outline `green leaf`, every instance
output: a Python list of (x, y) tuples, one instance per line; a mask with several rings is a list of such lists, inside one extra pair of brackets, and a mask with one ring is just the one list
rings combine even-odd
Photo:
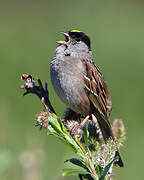
[(87, 153), (85, 148), (83, 146), (79, 140), (80, 139), (76, 136), (75, 135), (75, 140), (78, 145), (81, 149), (83, 154), (86, 154)]
[(95, 168), (96, 172), (99, 177), (103, 176), (104, 172), (104, 169), (99, 165), (98, 164)]
[(58, 118), (57, 118), (53, 116), (49, 116), (48, 118), (49, 122), (53, 123), (54, 125), (58, 127), (59, 125)]
[(62, 130), (64, 134), (70, 135), (66, 128), (65, 127), (61, 120), (61, 118), (58, 118), (57, 120), (61, 129)]
[(119, 158), (117, 156), (115, 157), (114, 158), (104, 169), (104, 175), (105, 177), (107, 173), (111, 167), (114, 162), (115, 161)]
[(68, 142), (68, 141), (61, 137), (58, 138), (61, 140), (66, 146), (67, 144), (67, 148), (68, 146), (73, 152), (77, 153), (77, 148), (76, 150), (75, 146), (72, 146), (74, 145)]
[(83, 170), (77, 169), (63, 169), (62, 172), (62, 176), (65, 176), (75, 174), (89, 174), (89, 173)]
[(72, 158), (65, 161), (66, 162), (71, 162), (73, 164), (83, 168), (87, 170), (87, 172), (90, 172), (86, 165), (85, 165), (83, 161), (82, 163), (82, 160), (76, 158)]
[(83, 128), (84, 141), (87, 148), (88, 146), (88, 120), (83, 127), (82, 130)]
[(58, 125), (54, 123), (55, 122), (49, 121), (49, 125), (55, 130), (55, 132), (62, 136), (63, 136), (63, 134), (60, 128), (61, 127), (56, 126)]
[(82, 154), (82, 150), (81, 149), (75, 141), (71, 136), (62, 123), (60, 119), (61, 118), (50, 117), (49, 120), (48, 131), (49, 129), (49, 134), (53, 135), (57, 137), (61, 140), (72, 150), (76, 153), (78, 153)]
[(101, 176), (100, 180), (103, 180), (106, 176), (111, 167), (114, 162), (115, 161), (119, 158), (117, 156), (115, 157), (114, 158), (104, 169), (103, 175)]
[(58, 122), (61, 129), (63, 130), (63, 126), (64, 126), (62, 123), (61, 118), (58, 117), (57, 119), (57, 123)]

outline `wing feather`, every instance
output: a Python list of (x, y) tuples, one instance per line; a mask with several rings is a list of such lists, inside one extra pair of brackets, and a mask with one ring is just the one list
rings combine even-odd
[(89, 93), (88, 94), (90, 99), (93, 104), (103, 116), (107, 119), (109, 119), (110, 113), (112, 109), (112, 104), (111, 100), (106, 83), (102, 75), (94, 63), (92, 63), (86, 60), (83, 60), (83, 61), (85, 65), (87, 74), (85, 75), (84, 76), (84, 80), (85, 86)]

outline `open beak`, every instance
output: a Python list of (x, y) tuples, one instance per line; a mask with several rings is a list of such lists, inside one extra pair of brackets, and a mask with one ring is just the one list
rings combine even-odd
[(65, 41), (57, 41), (58, 44), (62, 45), (67, 46), (69, 41), (70, 41), (70, 37), (68, 33), (66, 32), (61, 32), (61, 35), (62, 33), (65, 37)]

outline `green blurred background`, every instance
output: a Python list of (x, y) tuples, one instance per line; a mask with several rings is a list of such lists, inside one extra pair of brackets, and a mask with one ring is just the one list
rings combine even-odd
[(39, 99), (31, 95), (22, 98), (23, 91), (19, 88), (22, 83), (20, 80), (21, 73), (33, 74), (35, 78), (37, 76), (44, 82), (48, 82), (51, 100), (59, 115), (63, 114), (65, 107), (56, 96), (51, 86), (49, 71), (50, 62), (56, 47), (56, 40), (64, 39), (58, 32), (74, 29), (78, 29), (87, 33), (90, 37), (92, 41), (92, 48), (95, 61), (103, 73), (109, 87), (113, 103), (113, 109), (111, 119), (118, 117), (124, 120), (127, 132), (127, 140), (121, 151), (125, 165), (123, 169), (116, 167), (114, 173), (114, 179), (125, 179), (129, 180), (144, 179), (143, 167), (144, 157), (144, 126), (144, 94), (144, 87), (144, 1), (124, 0), (105, 0), (101, 1), (96, 0), (84, 1), (85, 0), (73, 1), (64, 0), (58, 1), (14, 1), (6, 0), (0, 3), (0, 81), (1, 85), (0, 92), (0, 180), (7, 180), (71, 180), (73, 179), (78, 180), (76, 176), (61, 177), (61, 171), (64, 166), (63, 162), (65, 158), (72, 157), (71, 153), (58, 139), (46, 135), (46, 131), (40, 131), (34, 126), (36, 114), (43, 109)]

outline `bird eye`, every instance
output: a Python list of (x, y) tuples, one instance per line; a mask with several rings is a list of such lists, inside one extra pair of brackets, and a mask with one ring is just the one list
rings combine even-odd
[(80, 33), (76, 33), (75, 36), (76, 38), (80, 38), (81, 37)]
[(71, 37), (71, 38), (76, 40), (77, 42), (81, 41), (82, 36), (81, 33), (77, 32), (71, 32), (69, 33)]
[(72, 34), (71, 37), (74, 38), (76, 37), (75, 34)]

